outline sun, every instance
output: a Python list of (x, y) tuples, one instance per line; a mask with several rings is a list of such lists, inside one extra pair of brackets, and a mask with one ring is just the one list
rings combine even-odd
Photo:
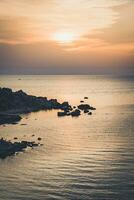
[(76, 41), (76, 38), (74, 34), (70, 32), (58, 32), (53, 35), (53, 40), (57, 41), (59, 43), (63, 44), (67, 44), (72, 43), (75, 39)]

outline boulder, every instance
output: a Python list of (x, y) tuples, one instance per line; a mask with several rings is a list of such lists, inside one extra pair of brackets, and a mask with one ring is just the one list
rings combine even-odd
[(87, 110), (91, 108), (91, 106), (87, 104), (81, 104), (77, 107), (81, 110)]
[(80, 115), (81, 113), (79, 109), (75, 109), (74, 111), (70, 112), (70, 114), (73, 118), (74, 117), (76, 116), (76, 117)]
[(97, 109), (93, 107), (88, 104), (81, 104), (77, 107), (81, 110), (95, 110)]

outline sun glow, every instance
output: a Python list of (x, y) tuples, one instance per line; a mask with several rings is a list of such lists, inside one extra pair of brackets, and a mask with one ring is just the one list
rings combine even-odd
[(76, 37), (73, 33), (69, 32), (58, 32), (53, 35), (53, 40), (57, 41), (59, 43), (64, 44), (67, 43), (65, 44), (69, 43), (67, 44), (74, 42), (72, 41), (76, 40)]

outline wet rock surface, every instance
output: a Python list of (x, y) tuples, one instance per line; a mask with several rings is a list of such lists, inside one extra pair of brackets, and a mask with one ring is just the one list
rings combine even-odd
[(14, 143), (10, 141), (7, 141), (2, 138), (0, 140), (0, 159), (3, 159), (9, 156), (15, 155), (16, 153), (24, 151), (24, 149), (28, 148), (26, 147), (31, 147), (31, 148), (39, 146), (41, 144), (38, 144), (34, 142), (23, 141), (19, 142), (14, 142)]

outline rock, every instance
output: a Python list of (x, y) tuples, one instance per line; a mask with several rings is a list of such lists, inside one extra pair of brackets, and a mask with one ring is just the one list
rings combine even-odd
[(81, 99), (80, 103), (84, 103), (83, 99), (82, 101)]
[[(43, 110), (59, 109), (62, 111), (57, 113), (58, 116), (69, 116), (69, 115), (73, 116), (77, 116), (81, 115), (80, 110), (83, 110), (85, 113), (89, 111), (87, 110), (94, 110), (96, 109), (87, 104), (81, 104), (77, 107), (79, 108), (77, 110), (75, 105), (73, 108), (67, 101), (60, 103), (56, 100), (58, 99), (52, 99), (48, 100), (47, 97), (38, 97), (31, 95), (26, 94), (25, 92), (21, 90), (14, 92), (11, 89), (7, 88), (0, 88), (0, 124), (11, 123), (15, 124), (17, 122), (22, 119), (21, 118), (19, 115), (16, 114), (24, 114), (36, 111)], [(88, 99), (88, 97), (84, 97), (84, 99)], [(83, 99), (82, 101), (81, 99), (81, 103), (84, 103)], [(23, 125), (27, 125), (25, 124), (20, 124)]]
[(75, 116), (79, 116), (81, 114), (80, 110), (76, 109), (69, 114), (74, 117)]
[(15, 137), (14, 136), (14, 140), (17, 140), (19, 138)]
[(92, 115), (92, 112), (89, 112), (88, 115)]
[(59, 112), (56, 114), (60, 117), (68, 115), (67, 114), (67, 112), (63, 111), (65, 112)]
[[(72, 110), (71, 104), (70, 106), (68, 102), (59, 103), (57, 100), (58, 99), (51, 99), (49, 100), (45, 97), (38, 97), (26, 94), (26, 93), (21, 90), (14, 92), (11, 89), (7, 88), (0, 88), (0, 113), (20, 114), (27, 113), (35, 111), (43, 110), (58, 109), (65, 110), (63, 111), (68, 112)], [(10, 118), (2, 115), (0, 119), (0, 124), (8, 123), (12, 123), (17, 121), (17, 118), (15, 121), (14, 117), (16, 116), (10, 116)], [(19, 118), (18, 121), (20, 120)]]
[(81, 110), (95, 110), (97, 109), (93, 107), (88, 104), (82, 104), (77, 107)]
[(70, 106), (68, 102), (64, 102), (60, 105), (60, 109), (65, 111), (66, 112), (70, 111), (71, 110), (72, 110), (71, 104)]
[(7, 141), (2, 138), (0, 140), (0, 159), (3, 159), (9, 156), (14, 155), (19, 152), (22, 151), (28, 147), (35, 147), (39, 145), (34, 142), (23, 141), (19, 142), (15, 142), (13, 143), (9, 141)]
[(38, 140), (41, 141), (43, 139), (40, 137), (38, 137)]
[(89, 110), (87, 109), (83, 111), (85, 112), (83, 113), (89, 113)]
[(86, 104), (82, 104), (77, 107), (81, 110), (89, 110), (90, 109), (90, 105)]
[(92, 107), (90, 107), (90, 110), (96, 110), (96, 108)]
[(11, 114), (0, 114), (0, 125), (5, 124), (16, 124), (16, 122), (20, 121), (22, 119), (19, 115)]

